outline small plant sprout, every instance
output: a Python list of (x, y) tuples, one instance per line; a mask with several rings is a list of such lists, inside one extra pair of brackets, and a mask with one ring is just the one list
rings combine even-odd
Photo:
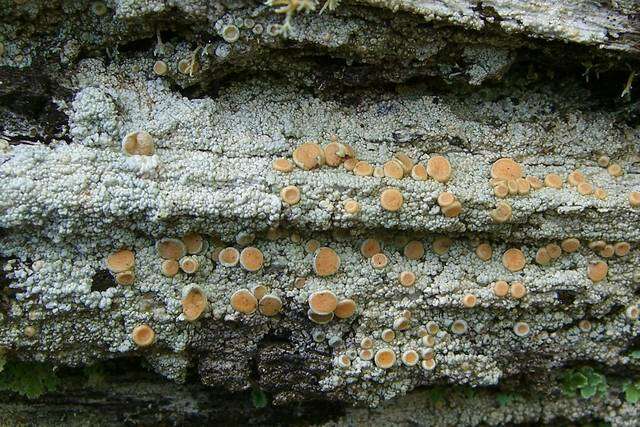
[(208, 307), (207, 297), (203, 290), (197, 286), (193, 285), (191, 286), (186, 286), (182, 291), (182, 297), (181, 302), (184, 319), (191, 322), (198, 319)]
[(333, 314), (334, 310), (336, 310), (338, 302), (336, 295), (332, 291), (328, 290), (321, 290), (312, 293), (308, 299), (308, 303), (311, 311), (319, 315), (326, 315)]
[(313, 269), (316, 275), (323, 277), (331, 276), (337, 272), (340, 266), (341, 261), (340, 258), (333, 249), (326, 247), (320, 247), (316, 252), (313, 261)]
[(135, 257), (133, 252), (129, 250), (123, 249), (109, 255), (106, 260), (106, 265), (109, 270), (113, 273), (119, 273), (125, 271), (132, 270), (134, 266), (135, 262)]
[(260, 313), (264, 315), (269, 317), (274, 316), (281, 312), (283, 305), (281, 299), (276, 295), (272, 294), (268, 294), (259, 299), (258, 305)]
[(292, 186), (287, 186), (283, 188), (280, 192), (280, 196), (283, 202), (289, 205), (295, 205), (300, 201), (301, 197), (301, 193), (298, 187), (291, 185)]
[(149, 325), (143, 324), (135, 327), (132, 332), (132, 338), (134, 342), (137, 346), (142, 348), (150, 346), (155, 342), (155, 332)]
[(330, 11), (334, 11), (339, 5), (340, 4), (340, 0), (326, 0), (324, 4), (319, 13), (321, 14), (326, 10)]
[[(266, 5), (274, 8), (275, 13), (285, 14), (285, 18), (282, 24), (278, 28), (278, 34), (279, 34), (286, 38), (290, 35), (292, 28), (292, 22), (293, 16), (297, 13), (303, 12), (307, 13), (315, 10), (317, 4), (315, 0), (267, 0), (265, 3)], [(330, 0), (335, 2), (337, 0)]]
[(138, 155), (149, 156), (155, 154), (155, 147), (153, 137), (148, 132), (142, 131), (128, 133), (122, 140), (122, 152), (128, 156)]
[(253, 406), (257, 409), (261, 409), (266, 407), (268, 404), (268, 399), (264, 391), (257, 387), (253, 387), (251, 393), (251, 398)]
[(165, 259), (178, 260), (186, 255), (186, 248), (184, 244), (181, 240), (172, 238), (164, 238), (158, 241), (157, 241), (155, 245), (156, 251), (159, 257)]
[(487, 243), (481, 243), (476, 247), (475, 252), (479, 259), (483, 261), (489, 261), (492, 257), (492, 247)]
[(430, 158), (427, 162), (426, 170), (428, 175), (435, 180), (441, 183), (445, 183), (450, 179), (452, 172), (452, 168), (450, 163), (444, 156), (437, 155)]
[(377, 367), (384, 369), (389, 369), (395, 364), (396, 360), (396, 356), (394, 352), (391, 348), (386, 347), (378, 350), (375, 354), (374, 361)]
[(341, 319), (345, 319), (350, 317), (354, 315), (357, 307), (355, 302), (351, 299), (343, 299), (337, 303), (337, 305), (334, 311), (335, 316)]

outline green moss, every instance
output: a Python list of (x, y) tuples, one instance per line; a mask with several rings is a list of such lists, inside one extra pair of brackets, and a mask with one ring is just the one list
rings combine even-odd
[(444, 402), (445, 400), (445, 389), (442, 387), (433, 387), (428, 390), (427, 391), (427, 395), (429, 399), (433, 404), (437, 404), (440, 402)]
[(629, 403), (633, 404), (637, 403), (640, 399), (640, 381), (636, 382), (626, 381), (628, 382), (623, 383), (623, 389), (625, 396), (625, 400)]
[(98, 388), (105, 384), (106, 377), (107, 373), (103, 364), (98, 363), (93, 365), (87, 366), (83, 368), (83, 374), (86, 380), (86, 385), (91, 388)]
[(255, 408), (260, 409), (266, 407), (268, 404), (268, 399), (266, 395), (263, 390), (259, 389), (261, 388), (254, 387), (251, 392), (251, 397), (252, 403)]
[(501, 408), (507, 406), (518, 399), (519, 397), (518, 395), (511, 393), (499, 393), (496, 395), (496, 399)]
[(564, 394), (568, 396), (575, 396), (578, 392), (582, 398), (590, 398), (596, 395), (605, 396), (608, 387), (605, 376), (597, 372), (593, 368), (587, 367), (576, 369), (577, 370), (570, 370), (564, 373), (561, 380), (561, 388)]
[(629, 353), (629, 357), (633, 359), (640, 359), (640, 350), (636, 349), (637, 350), (633, 350)]
[(39, 397), (45, 393), (56, 390), (59, 385), (60, 381), (49, 365), (41, 363), (16, 361), (6, 361), (3, 371), (0, 374), (0, 390), (13, 392), (31, 399)]

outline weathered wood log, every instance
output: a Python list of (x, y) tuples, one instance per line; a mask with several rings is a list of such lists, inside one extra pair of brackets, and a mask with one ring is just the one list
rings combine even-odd
[[(464, 425), (604, 420), (617, 425), (634, 425), (639, 395), (640, 105), (635, 75), (640, 69), (640, 6), (635, 1), (206, 1), (0, 2), (0, 346), (9, 365), (0, 373), (0, 388), (15, 393), (0, 402), (7, 423), (53, 424), (62, 410), (77, 411), (76, 424), (378, 423)], [(136, 365), (121, 364), (110, 376), (131, 375), (125, 384), (107, 378), (108, 388), (96, 389), (61, 374), (48, 391), (35, 400), (13, 400), (16, 395), (47, 391), (39, 376), (53, 366), (63, 372), (100, 362), (137, 357), (168, 381), (134, 371)], [(257, 412), (247, 399), (252, 390), (269, 395), (269, 407)], [(32, 361), (37, 388), (28, 393), (30, 370), (12, 364)]]

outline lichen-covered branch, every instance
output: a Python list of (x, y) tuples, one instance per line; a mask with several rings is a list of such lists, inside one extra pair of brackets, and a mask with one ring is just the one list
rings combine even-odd
[[(0, 18), (0, 98), (0, 348), (11, 369), (0, 378), (0, 388), (39, 399), (55, 417), (57, 395), (65, 405), (78, 405), (87, 421), (95, 415), (85, 389), (57, 372), (131, 357), (167, 379), (171, 386), (139, 373), (137, 365), (122, 364), (121, 371), (136, 371), (131, 386), (99, 391), (100, 402), (115, 402), (129, 412), (132, 403), (159, 408), (158, 422), (188, 423), (189, 400), (198, 422), (228, 419), (215, 409), (203, 409), (213, 390), (229, 390), (229, 402), (253, 393), (273, 406), (261, 413), (238, 404), (256, 423), (281, 420), (282, 408), (313, 401), (331, 402), (345, 411), (332, 424), (465, 425), (602, 420), (618, 425), (634, 425), (640, 388), (638, 358), (640, 259), (640, 107), (633, 77), (639, 69), (637, 3), (620, 0), (607, 5), (590, 2), (346, 2), (317, 14), (310, 3), (114, 1), (110, 2), (2, 2)], [(56, 375), (55, 385), (28, 395), (14, 376), (28, 365)], [(158, 398), (165, 386), (177, 400), (174, 416)], [(22, 402), (2, 401), (4, 410), (24, 414)], [(110, 412), (107, 424), (126, 422)], [(352, 406), (381, 406), (381, 413)], [(134, 424), (149, 413), (133, 412)], [(331, 421), (309, 415), (307, 422)]]

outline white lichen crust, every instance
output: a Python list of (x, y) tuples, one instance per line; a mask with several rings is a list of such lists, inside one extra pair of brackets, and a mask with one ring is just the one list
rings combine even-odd
[[(293, 391), (278, 383), (271, 391), (276, 404), (318, 396), (374, 406), (427, 384), (493, 386), (534, 371), (552, 371), (579, 360), (619, 369), (639, 365), (627, 355), (640, 330), (637, 289), (640, 281), (640, 203), (635, 192), (640, 191), (640, 128), (586, 102), (590, 92), (577, 85), (560, 91), (554, 82), (537, 82), (533, 91), (515, 84), (492, 88), (491, 97), (476, 86), (501, 79), (516, 59), (515, 50), (471, 43), (455, 53), (465, 61), (459, 70), (443, 65), (435, 75), (447, 82), (460, 74), (469, 92), (439, 94), (419, 84), (358, 90), (357, 99), (308, 90), (315, 77), (294, 82), (263, 74), (224, 84), (213, 93), (203, 88), (229, 71), (234, 55), (247, 53), (243, 66), (262, 71), (265, 52), (285, 48), (282, 39), (255, 30), (277, 22), (262, 5), (253, 15), (248, 6), (223, 14), (218, 2), (170, 2), (180, 14), (204, 20), (218, 39), (203, 47), (186, 41), (167, 47), (146, 19), (168, 11), (166, 2), (110, 1), (93, 13), (108, 20), (90, 43), (102, 46), (105, 29), (159, 38), (152, 55), (149, 51), (76, 60), (81, 49), (72, 43), (60, 55), (74, 65), (63, 83), (73, 97), (59, 106), (68, 117), (69, 131), (49, 142), (3, 144), (0, 151), (0, 281), (4, 289), (0, 303), (0, 345), (25, 359), (75, 366), (131, 355), (146, 359), (150, 367), (174, 381), (184, 382), (193, 366), (206, 384), (248, 391), (257, 375), (275, 383), (291, 359), (308, 368), (313, 379)], [(507, 35), (524, 34), (634, 54), (626, 2), (606, 13), (590, 3), (495, 1), (481, 3), (495, 12), (494, 23), (473, 2), (368, 1), (362, 3), (480, 31), (491, 23)], [(315, 16), (291, 16), (290, 43), (317, 43), (335, 53), (371, 21), (351, 19), (349, 13), (326, 18), (330, 24), (348, 21), (329, 37)], [(397, 62), (433, 59), (443, 45), (416, 36)], [(498, 159), (518, 170), (515, 190), (497, 195), (492, 168)], [(357, 39), (343, 50), (348, 58), (358, 52), (374, 64), (388, 61), (372, 43)], [(19, 43), (9, 40), (0, 64), (14, 67)], [(117, 251), (127, 251), (125, 268), (106, 260)], [(185, 315), (186, 294), (196, 290), (193, 315)], [(377, 28), (380, 45), (398, 39), (384, 28)], [(38, 15), (39, 5), (17, 7), (16, 13)], [(497, 412), (483, 421), (497, 424), (511, 421)], [(638, 410), (624, 406), (619, 416), (629, 420)], [(560, 176), (560, 185), (543, 185), (550, 173)], [(133, 339), (132, 332), (142, 327), (149, 341)], [(408, 80), (383, 73), (377, 77), (393, 82)], [(197, 96), (180, 88), (202, 84)], [(295, 150), (308, 144), (311, 160)], [(513, 420), (524, 419), (522, 408), (513, 410)], [(168, 68), (153, 72), (160, 57)], [(117, 283), (113, 277), (124, 272), (128, 280)], [(459, 420), (460, 425), (473, 425), (478, 419)], [(434, 172), (439, 161), (446, 173)], [(302, 64), (291, 73), (308, 71)]]

